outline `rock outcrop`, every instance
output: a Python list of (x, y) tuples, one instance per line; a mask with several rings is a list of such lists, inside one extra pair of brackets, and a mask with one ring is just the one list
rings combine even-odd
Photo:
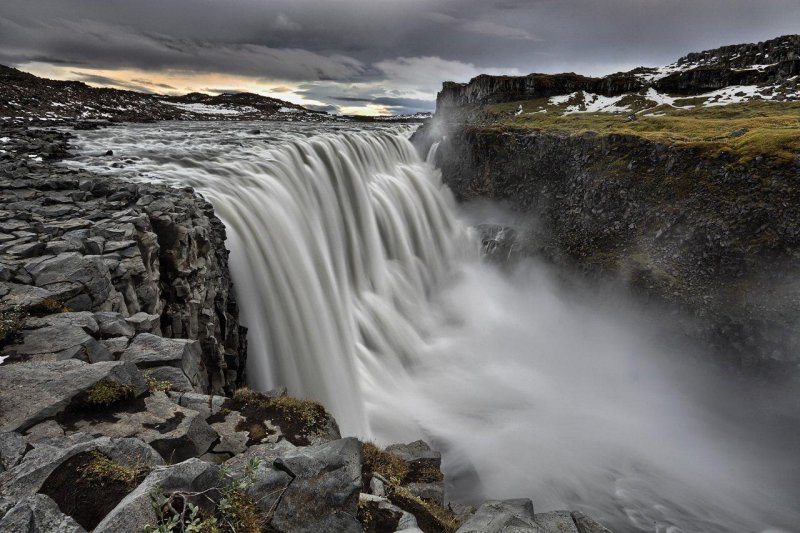
[[(7, 363), (77, 359), (90, 362), (125, 360), (150, 369), (179, 387), (205, 392), (231, 391), (244, 381), (246, 351), (224, 247), (225, 229), (210, 205), (190, 190), (156, 185), (129, 183), (48, 165), (47, 158), (59, 157), (67, 138), (62, 134), (31, 132), (6, 129), (7, 146), (34, 149), (0, 167), (0, 312), (27, 314), (19, 325), (17, 337), (2, 347)], [(177, 374), (168, 368), (179, 368), (183, 375)]]

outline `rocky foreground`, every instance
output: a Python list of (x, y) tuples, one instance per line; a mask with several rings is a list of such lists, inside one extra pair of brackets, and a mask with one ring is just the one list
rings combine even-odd
[(508, 531), (602, 533), (608, 530), (580, 512), (535, 513), (530, 500), (489, 501), (476, 509), (447, 501), (440, 454), (421, 441), (382, 448), (351, 438), (342, 438), (335, 420), (317, 403), (288, 397), (284, 389), (261, 394), (245, 389), (246, 331), (241, 327), (224, 249), (225, 231), (210, 205), (191, 190), (133, 183), (71, 170), (53, 164), (66, 154), (67, 133), (7, 127), (0, 131), (0, 420), (0, 531), (7, 532), (294, 532), (491, 532)]

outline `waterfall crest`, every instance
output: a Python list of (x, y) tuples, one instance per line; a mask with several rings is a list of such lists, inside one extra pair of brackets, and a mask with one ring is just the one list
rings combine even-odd
[(359, 375), (390, 371), (401, 372), (403, 364), (412, 361), (419, 346), (419, 314), (425, 313), (427, 294), (446, 276), (453, 257), (474, 250), (465, 227), (454, 219), (451, 195), (441, 184), (439, 172), (421, 160), (403, 133), (380, 132), (367, 134), (351, 133), (294, 140), (273, 149), (247, 173), (203, 183), (202, 188), (228, 229), (234, 278), (239, 281), (239, 301), (250, 328), (248, 374), (252, 385), (261, 391), (284, 384), (294, 394), (319, 400), (333, 412), (345, 433), (370, 436)]

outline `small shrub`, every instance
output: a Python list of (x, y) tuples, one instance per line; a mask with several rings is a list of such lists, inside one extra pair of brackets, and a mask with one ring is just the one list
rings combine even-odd
[(90, 388), (87, 395), (86, 402), (90, 407), (103, 407), (111, 405), (120, 401), (132, 398), (135, 393), (135, 386), (127, 384), (122, 384), (118, 382), (107, 379), (102, 379)]
[(137, 486), (148, 469), (138, 466), (126, 466), (115, 462), (105, 455), (97, 451), (91, 452), (92, 458), (91, 462), (84, 467), (81, 472), (82, 476), (89, 481), (102, 486), (110, 482), (120, 483), (132, 491)]
[(17, 307), (6, 311), (0, 311), (0, 348), (13, 341), (20, 330), (24, 325), (27, 314), (21, 307)]
[(382, 449), (370, 441), (362, 443), (363, 462), (362, 471), (365, 485), (367, 487), (372, 473), (378, 473), (392, 483), (398, 485), (402, 483), (408, 472), (408, 466), (401, 458)]
[(146, 371), (144, 374), (145, 381), (148, 389), (151, 393), (160, 391), (165, 392), (170, 392), (172, 384), (168, 381), (162, 380), (158, 380), (152, 376), (151, 371)]
[(233, 398), (226, 407), (240, 412), (245, 419), (236, 429), (246, 431), (250, 434), (250, 444), (258, 444), (269, 435), (269, 430), (263, 421), (270, 421), (279, 427), (288, 441), (296, 445), (309, 445), (313, 437), (321, 434), (327, 429), (330, 418), (322, 405), (313, 401), (299, 399), (287, 396), (270, 397), (255, 392), (247, 388), (240, 388), (235, 391)]

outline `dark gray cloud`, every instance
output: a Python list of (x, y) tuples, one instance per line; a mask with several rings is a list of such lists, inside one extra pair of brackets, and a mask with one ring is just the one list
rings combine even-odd
[(349, 86), (358, 93), (346, 95), (376, 103), (380, 97), (430, 101), (442, 80), (455, 78), (461, 82), (482, 71), (515, 73), (573, 71), (597, 75), (641, 65), (659, 65), (671, 62), (687, 52), (733, 43), (761, 40), (800, 30), (800, 0), (498, 0), (169, 0), (4, 0), (0, 5), (0, 62), (21, 66), (32, 61), (85, 68), (230, 74), (277, 82), (314, 84), (305, 94), (342, 95)]

